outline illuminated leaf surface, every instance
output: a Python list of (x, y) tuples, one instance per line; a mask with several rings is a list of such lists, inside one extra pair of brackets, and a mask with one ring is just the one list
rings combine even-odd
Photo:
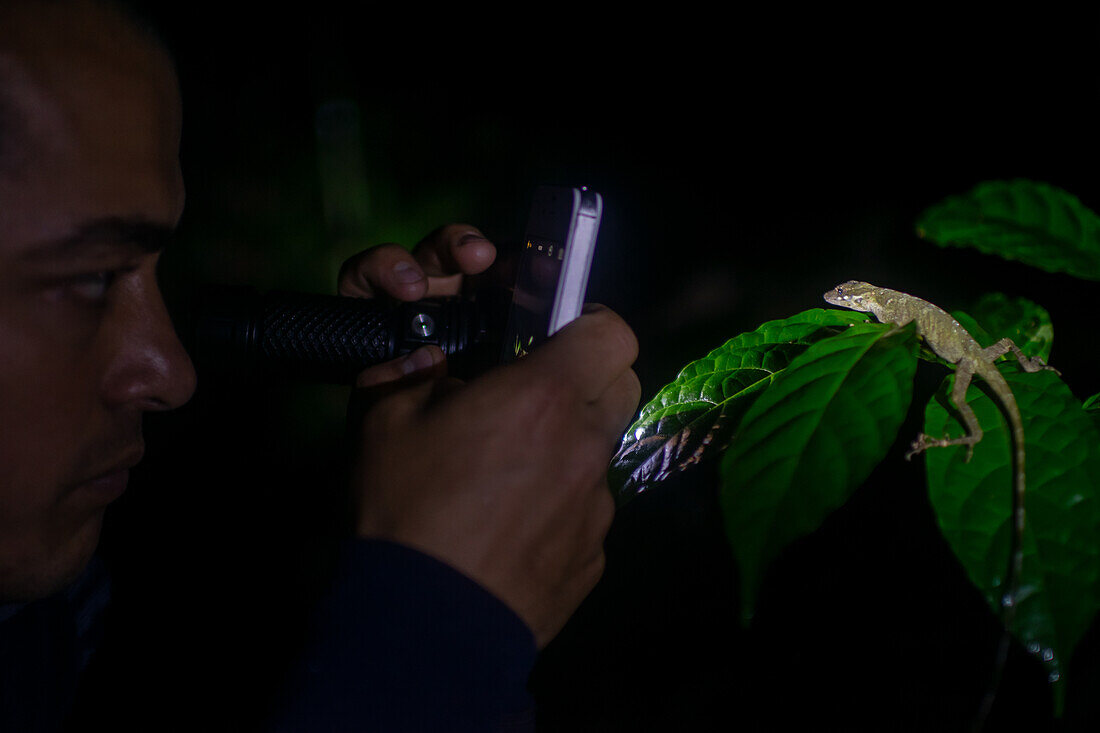
[[(974, 322), (980, 324), (977, 333), (970, 331), (983, 347), (988, 346), (1005, 337), (1010, 338), (1029, 357), (1037, 356), (1047, 361), (1050, 355), (1053, 339), (1053, 327), (1049, 313), (1039, 305), (1023, 297), (1010, 298), (1002, 293), (986, 293), (964, 315), (971, 316)], [(1010, 353), (1003, 358), (1015, 359)], [(958, 314), (952, 313), (958, 320)], [(963, 322), (964, 327), (970, 328)]]
[(641, 409), (639, 418), (627, 431), (609, 472), (609, 483), (621, 502), (676, 473), (719, 454), (728, 443), (742, 416), (778, 372), (816, 341), (838, 333), (852, 324), (866, 321), (867, 315), (832, 309), (811, 309), (786, 319), (769, 321), (753, 331), (738, 335), (700, 359), (687, 365), (674, 381), (664, 387)]
[[(1094, 478), (1100, 474), (1100, 437), (1091, 418), (1060, 379), (1051, 372), (1025, 373), (1009, 363), (999, 366), (1014, 393), (1023, 419), (1025, 436), (1026, 524), (1014, 635), (1045, 664), (1055, 686), (1055, 699), (1060, 708), (1069, 656), (1100, 608), (1100, 495)], [(998, 616), (1010, 559), (1012, 496), (1012, 448), (1008, 425), (979, 379), (968, 390), (967, 402), (974, 410), (985, 434), (965, 464), (965, 447), (934, 448), (926, 452), (929, 492), (942, 532), (971, 579)], [(926, 407), (925, 433), (957, 437), (965, 433), (948, 400), (952, 375)]]
[(788, 543), (817, 529), (829, 513), (843, 504), (883, 457), (893, 442), (911, 401), (918, 340), (912, 327), (900, 331), (881, 323), (855, 324), (843, 333), (813, 344), (791, 362), (747, 411), (737, 436), (722, 459), (720, 496), (726, 532), (740, 570), (742, 619), (751, 619), (762, 577), (768, 565)]
[(1023, 180), (983, 182), (966, 194), (947, 198), (924, 212), (917, 222), (917, 234), (942, 246), (973, 247), (983, 252), (1022, 262), (1048, 271), (1065, 272), (1081, 278), (1100, 279), (1100, 218), (1070, 193), (1045, 183)]
[(1087, 414), (1092, 418), (1095, 425), (1100, 429), (1100, 392), (1086, 399), (1083, 405), (1083, 407)]

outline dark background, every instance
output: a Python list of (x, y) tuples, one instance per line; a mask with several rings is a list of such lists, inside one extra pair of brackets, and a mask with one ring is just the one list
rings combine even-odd
[[(467, 220), (503, 246), (521, 235), (530, 190), (538, 183), (586, 184), (604, 193), (606, 210), (588, 296), (622, 313), (638, 334), (644, 401), (693, 359), (759, 323), (821, 305), (821, 292), (846, 279), (864, 279), (956, 308), (990, 289), (1030, 297), (1051, 311), (1057, 337), (1051, 359), (1080, 398), (1099, 392), (1091, 323), (1097, 285), (962, 250), (941, 250), (914, 237), (912, 224), (922, 209), (983, 180), (1026, 177), (1062, 186), (1099, 211), (1095, 57), (1097, 17), (900, 8), (887, 15), (732, 8), (723, 19), (686, 8), (617, 13), (533, 6), (464, 18), (327, 2), (270, 7), (167, 1), (148, 9), (177, 59), (185, 108), (182, 156), (189, 197), (178, 241), (164, 256), (162, 275), (167, 296), (183, 321), (189, 295), (205, 281), (333, 293), (339, 262), (367, 245), (393, 240), (410, 246), (440, 223)], [(986, 686), (998, 633), (996, 622), (941, 539), (924, 490), (922, 464), (901, 461), (902, 449), (920, 429), (920, 410), (943, 374), (922, 364), (914, 407), (888, 459), (820, 531), (792, 546), (768, 574), (753, 629), (737, 627), (736, 573), (722, 535), (712, 468), (682, 475), (621, 509), (608, 540), (606, 577), (539, 661), (531, 682), (543, 731), (780, 730), (806, 723), (818, 730), (964, 730)], [(346, 389), (200, 375), (199, 390), (187, 408), (148, 420), (148, 458), (108, 517), (103, 549), (116, 574), (116, 652), (100, 662), (109, 683), (81, 705), (125, 728), (249, 729), (277, 695), (280, 676), (299, 645), (308, 608), (323, 587), (343, 519), (340, 475)], [(1049, 697), (1040, 665), (1015, 648), (990, 730), (1049, 730)], [(1071, 666), (1066, 730), (1095, 728), (1100, 662), (1092, 633)]]

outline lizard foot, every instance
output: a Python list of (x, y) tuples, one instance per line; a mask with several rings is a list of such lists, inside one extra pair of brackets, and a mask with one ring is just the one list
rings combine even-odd
[(1061, 377), (1061, 373), (1056, 369), (1046, 364), (1040, 356), (1028, 357), (1010, 338), (1002, 338), (1000, 341), (982, 350), (982, 359), (991, 362), (1011, 352), (1017, 360), (1021, 368), (1026, 372), (1036, 372), (1042, 370), (1049, 370)]
[(1025, 372), (1035, 372), (1043, 370), (1053, 371), (1057, 376), (1061, 377), (1061, 372), (1054, 367), (1046, 364), (1040, 357), (1033, 357), (1025, 362), (1023, 361), (1020, 362)]
[(964, 436), (960, 438), (952, 439), (946, 436), (942, 439), (938, 439), (921, 432), (911, 446), (904, 456), (905, 460), (910, 460), (912, 456), (924, 452), (929, 448), (938, 447), (945, 447), (953, 445), (967, 445), (967, 452), (964, 462), (969, 462), (973, 453), (973, 446), (978, 440), (970, 436)]
[(917, 438), (917, 439), (912, 442), (909, 450), (904, 455), (904, 460), (909, 461), (913, 456), (925, 451), (931, 445), (927, 442), (934, 439), (924, 433), (920, 433)]

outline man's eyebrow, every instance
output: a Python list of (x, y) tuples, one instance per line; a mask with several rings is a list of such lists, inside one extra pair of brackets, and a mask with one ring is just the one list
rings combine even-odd
[(84, 222), (71, 233), (60, 238), (48, 241), (29, 254), (34, 258), (46, 257), (76, 253), (89, 247), (116, 245), (126, 245), (135, 246), (145, 253), (154, 253), (162, 250), (171, 242), (175, 231), (173, 227), (141, 219), (131, 219), (116, 217), (109, 217)]

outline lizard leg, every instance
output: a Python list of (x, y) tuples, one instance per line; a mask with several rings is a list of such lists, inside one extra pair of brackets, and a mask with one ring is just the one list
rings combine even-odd
[(1014, 354), (1023, 369), (1027, 372), (1036, 372), (1044, 369), (1054, 371), (1057, 375), (1061, 376), (1058, 370), (1048, 365), (1039, 357), (1028, 358), (1010, 338), (1003, 338), (988, 348), (982, 350), (983, 359), (992, 362), (1010, 351)]
[(932, 447), (944, 447), (952, 445), (967, 445), (966, 463), (971, 459), (974, 445), (981, 440), (983, 433), (975, 414), (966, 402), (965, 397), (974, 373), (973, 367), (964, 360), (959, 362), (956, 368), (951, 398), (959, 413), (967, 433), (963, 437), (951, 439), (946, 436), (940, 439), (921, 433), (912, 444), (910, 449), (905, 455), (906, 460)]

